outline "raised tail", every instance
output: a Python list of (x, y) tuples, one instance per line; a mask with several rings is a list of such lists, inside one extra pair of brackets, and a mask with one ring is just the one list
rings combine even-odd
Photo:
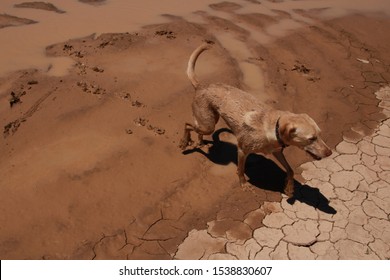
[(195, 66), (197, 59), (202, 52), (210, 48), (211, 47), (211, 43), (208, 43), (206, 42), (201, 45), (192, 53), (188, 62), (187, 73), (187, 75), (193, 86), (196, 90), (198, 88), (200, 84), (195, 73)]

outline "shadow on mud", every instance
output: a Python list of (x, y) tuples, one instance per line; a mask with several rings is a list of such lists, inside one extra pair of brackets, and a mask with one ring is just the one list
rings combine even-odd
[[(252, 154), (247, 157), (245, 170), (251, 184), (256, 187), (264, 190), (268, 190), (282, 193), (283, 191), (286, 173), (276, 164), (272, 161), (260, 155)], [(199, 148), (190, 149), (183, 152), (185, 154), (190, 154), (194, 152), (200, 153), (216, 164), (223, 165), (227, 165), (232, 162), (237, 164), (237, 146), (231, 143), (222, 141), (219, 138), (221, 133), (225, 132), (232, 133), (229, 129), (223, 128), (214, 132), (212, 136), (213, 141), (205, 141), (205, 144), (211, 144), (207, 153)], [(318, 188), (312, 187), (308, 185), (303, 185), (299, 182), (295, 180), (294, 184), (295, 184), (294, 196), (287, 201), (292, 205), (296, 200), (314, 207), (319, 210), (329, 214), (335, 214), (337, 211), (329, 205), (329, 200), (320, 192)]]

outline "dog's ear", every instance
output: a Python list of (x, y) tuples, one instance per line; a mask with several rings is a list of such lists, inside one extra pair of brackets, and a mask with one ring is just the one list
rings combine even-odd
[(291, 139), (295, 137), (297, 132), (297, 127), (295, 127), (293, 123), (288, 123), (283, 126), (280, 127), (280, 132), (283, 138), (283, 139), (288, 140), (286, 139)]
[(297, 127), (291, 126), (291, 127), (288, 132), (290, 138), (292, 138), (296, 136), (297, 134), (297, 129), (298, 131)]
[(282, 123), (283, 122), (279, 123), (280, 127), (280, 134), (286, 137), (290, 136), (290, 133), (294, 133), (296, 129), (295, 129), (294, 125), (290, 122)]

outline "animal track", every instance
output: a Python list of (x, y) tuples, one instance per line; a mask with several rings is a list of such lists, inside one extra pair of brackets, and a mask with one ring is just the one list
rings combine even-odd
[(84, 81), (81, 81), (76, 84), (84, 91), (84, 92), (89, 93), (96, 95), (102, 95), (106, 94), (106, 90), (103, 88), (97, 85), (89, 83)]

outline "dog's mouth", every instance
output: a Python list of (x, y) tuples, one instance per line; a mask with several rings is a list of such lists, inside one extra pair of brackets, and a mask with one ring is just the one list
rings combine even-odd
[(318, 156), (315, 154), (307, 150), (306, 151), (313, 159), (317, 160), (321, 160), (323, 158), (319, 156)]

